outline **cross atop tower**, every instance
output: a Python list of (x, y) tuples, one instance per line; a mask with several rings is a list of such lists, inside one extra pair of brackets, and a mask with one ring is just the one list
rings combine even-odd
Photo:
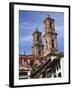
[(38, 31), (39, 33), (38, 27), (36, 27), (36, 31)]
[(50, 17), (52, 16), (49, 15), (45, 18), (44, 22), (45, 28), (45, 32), (47, 32), (45, 33), (50, 32), (55, 30), (54, 19)]
[(50, 15), (48, 13), (48, 19), (51, 19)]

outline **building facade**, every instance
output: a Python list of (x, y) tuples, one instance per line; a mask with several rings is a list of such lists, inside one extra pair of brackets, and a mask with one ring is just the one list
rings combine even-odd
[[(63, 53), (58, 51), (57, 37), (57, 33), (55, 31), (55, 25), (54, 21), (56, 21), (48, 15), (43, 22), (45, 27), (44, 26), (45, 31), (44, 29), (44, 34), (42, 37), (42, 32), (39, 31), (37, 27), (34, 33), (33, 31), (32, 37), (33, 35), (33, 41), (32, 50), (32, 54), (30, 55), (19, 55), (19, 77), (20, 79), (29, 78), (45, 78), (58, 77), (62, 77), (64, 76), (64, 72), (63, 65), (64, 57)], [(43, 46), (43, 42), (44, 40), (44, 44)], [(42, 39), (43, 37), (43, 41)]]

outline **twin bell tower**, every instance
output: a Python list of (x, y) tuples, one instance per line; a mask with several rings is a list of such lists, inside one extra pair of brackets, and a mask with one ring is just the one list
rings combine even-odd
[[(32, 55), (38, 56), (41, 57), (39, 56), (43, 57), (48, 55), (49, 53), (58, 51), (57, 38), (57, 33), (55, 31), (55, 26), (54, 19), (49, 16), (51, 15), (48, 15), (43, 22), (44, 23), (44, 27), (45, 31), (44, 29), (44, 35), (43, 36), (42, 35), (41, 31), (40, 33), (37, 27), (35, 31), (32, 35), (33, 35), (33, 42), (32, 51)], [(43, 40), (42, 39), (42, 38), (43, 37)], [(42, 41), (43, 41), (43, 42), (42, 44)], [(44, 46), (43, 44), (44, 43)]]

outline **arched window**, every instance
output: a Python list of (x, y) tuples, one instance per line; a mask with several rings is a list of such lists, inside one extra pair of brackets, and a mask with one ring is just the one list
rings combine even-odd
[(52, 38), (52, 48), (54, 48), (54, 40)]
[(39, 51), (39, 55), (41, 56), (41, 51)]
[(37, 35), (37, 40), (39, 40), (39, 35)]

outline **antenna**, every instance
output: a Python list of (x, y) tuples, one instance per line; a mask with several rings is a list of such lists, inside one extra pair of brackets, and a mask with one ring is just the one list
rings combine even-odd
[(26, 55), (25, 49), (24, 51), (24, 55)]

